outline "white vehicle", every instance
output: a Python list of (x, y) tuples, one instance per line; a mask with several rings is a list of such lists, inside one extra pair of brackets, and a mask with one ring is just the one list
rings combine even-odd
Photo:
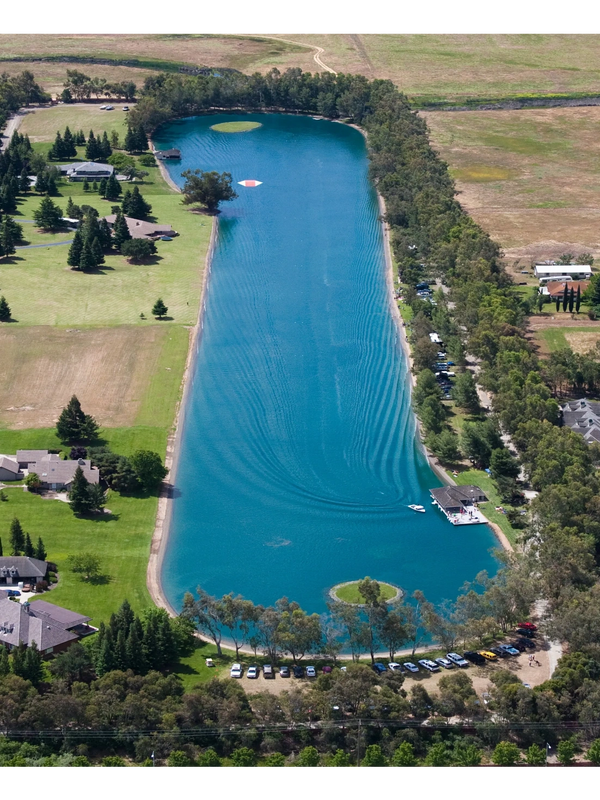
[(243, 673), (242, 665), (238, 663), (234, 663), (231, 667), (230, 672), (230, 678), (241, 678)]
[(109, 105), (107, 105), (106, 107), (105, 105), (105, 110), (114, 110), (114, 107)]
[(257, 666), (250, 666), (248, 669), (247, 674), (247, 678), (250, 679), (258, 679), (259, 669)]
[(211, 668), (215, 667), (215, 665), (213, 659), (209, 657), (207, 657), (205, 662), (207, 667)]
[(316, 670), (314, 666), (307, 666), (306, 669), (306, 676), (309, 678), (315, 678), (316, 676)]
[(433, 661), (429, 659), (422, 659), (418, 661), (421, 666), (431, 672), (436, 672), (440, 671), (440, 667)]
[(425, 513), (426, 510), (423, 505), (412, 504), (408, 506), (413, 511), (421, 513)]
[(388, 667), (391, 671), (396, 672), (404, 672), (403, 668), (401, 664), (396, 662), (389, 662)]
[(447, 658), (457, 666), (462, 667), (469, 667), (469, 662), (464, 658), (456, 653), (452, 652), (447, 654)]
[(418, 673), (419, 669), (414, 663), (410, 662), (405, 662), (401, 665), (410, 672), (413, 673)]
[(101, 111), (102, 110), (104, 110), (108, 107), (105, 105), (103, 105), (99, 107)]
[(127, 106), (123, 106), (122, 109), (124, 111), (129, 111), (129, 107)]
[(454, 665), (448, 658), (441, 657), (436, 659), (435, 658), (436, 663), (446, 669), (452, 669)]

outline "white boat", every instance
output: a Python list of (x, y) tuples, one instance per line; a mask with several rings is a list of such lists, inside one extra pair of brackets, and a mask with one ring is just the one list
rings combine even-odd
[(407, 507), (416, 512), (425, 513), (426, 510), (424, 506), (415, 504), (412, 504)]

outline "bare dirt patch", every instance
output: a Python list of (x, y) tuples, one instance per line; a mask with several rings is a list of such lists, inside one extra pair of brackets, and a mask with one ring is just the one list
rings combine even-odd
[(120, 327), (97, 329), (61, 329), (37, 326), (25, 328), (2, 326), (0, 330), (0, 370), (4, 378), (0, 383), (0, 425), (13, 429), (53, 426), (66, 403), (73, 394), (77, 395), (86, 411), (94, 416), (102, 426), (123, 427), (133, 425), (158, 362), (168, 327)]

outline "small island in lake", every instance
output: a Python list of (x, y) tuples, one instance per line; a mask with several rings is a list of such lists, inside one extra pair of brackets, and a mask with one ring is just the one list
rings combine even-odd
[(257, 128), (262, 127), (262, 123), (251, 121), (234, 121), (230, 122), (225, 122), (216, 124), (211, 126), (211, 130), (228, 133), (243, 132), (253, 130)]

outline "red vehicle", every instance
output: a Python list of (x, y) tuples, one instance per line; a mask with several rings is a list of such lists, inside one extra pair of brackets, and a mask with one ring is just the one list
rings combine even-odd
[(534, 624), (530, 622), (521, 622), (523, 623), (519, 623), (516, 627), (518, 628), (525, 629), (533, 631), (537, 631), (537, 626)]

